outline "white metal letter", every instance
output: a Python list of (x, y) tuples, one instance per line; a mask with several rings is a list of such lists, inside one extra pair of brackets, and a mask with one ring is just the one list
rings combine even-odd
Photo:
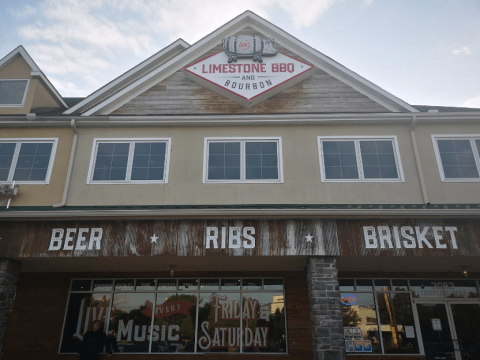
[(62, 239), (64, 234), (64, 230), (62, 229), (52, 229), (52, 233), (51, 238), (50, 245), (48, 249), (50, 251), (57, 251), (61, 249), (62, 243)]
[(376, 232), (375, 227), (371, 226), (364, 226), (363, 228), (365, 243), (366, 248), (377, 248), (378, 245), (376, 236)]
[(253, 227), (245, 227), (243, 230), (243, 238), (244, 236), (243, 247), (246, 248), (255, 248), (255, 238), (249, 234), (255, 235), (255, 228)]
[(93, 249), (93, 245), (95, 242), (95, 248), (98, 250), (100, 250), (101, 246), (101, 241), (103, 234), (103, 229), (101, 228), (92, 228), (91, 231), (89, 243), (88, 250), (92, 250)]
[(240, 227), (230, 227), (229, 230), (229, 248), (240, 248), (241, 246), (241, 242), (240, 235), (241, 231)]
[[(216, 250), (218, 247), (218, 241), (217, 243), (218, 235), (218, 228), (216, 227), (207, 227), (206, 232), (206, 242), (205, 247), (206, 249), (210, 249), (210, 242), (213, 242), (213, 245)], [(213, 236), (212, 234), (213, 231)]]
[(441, 241), (443, 237), (442, 235), (443, 229), (442, 227), (432, 227), (433, 232), (435, 241), (435, 245), (437, 249), (446, 249), (448, 245), (440, 243), (440, 239)]

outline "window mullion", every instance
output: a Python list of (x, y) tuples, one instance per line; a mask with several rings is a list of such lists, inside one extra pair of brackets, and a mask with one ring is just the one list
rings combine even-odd
[(7, 182), (12, 182), (16, 168), (16, 167), (18, 160), (19, 155), (22, 142), (16, 142), (16, 145), (14, 153), (12, 160), (12, 164), (11, 165), (9, 174), (7, 178)]
[(361, 157), (361, 151), (360, 144), (360, 140), (356, 139), (354, 140), (356, 156), (358, 172), (359, 176), (359, 180), (364, 180), (363, 163)]
[(240, 141), (240, 180), (242, 181), (246, 181), (246, 168), (245, 141)]
[(133, 141), (129, 143), (129, 151), (127, 163), (126, 176), (126, 182), (130, 182), (131, 180), (131, 176), (133, 161), (133, 156), (134, 152), (135, 142), (134, 143)]

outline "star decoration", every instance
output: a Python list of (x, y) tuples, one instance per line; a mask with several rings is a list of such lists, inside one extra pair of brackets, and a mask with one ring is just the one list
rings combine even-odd
[(157, 241), (158, 237), (154, 234), (151, 238), (150, 236), (151, 242), (152, 243), (157, 243)]
[(307, 242), (312, 242), (312, 240), (314, 236), (313, 236), (308, 233), (307, 237), (306, 235), (305, 237)]

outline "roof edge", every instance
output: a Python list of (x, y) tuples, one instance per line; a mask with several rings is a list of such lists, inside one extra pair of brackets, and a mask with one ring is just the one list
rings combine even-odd
[(186, 49), (191, 46), (187, 42), (180, 38), (168, 45), (137, 65), (108, 83), (102, 87), (86, 97), (81, 101), (76, 104), (66, 111), (65, 110), (64, 114), (71, 114), (93, 101), (101, 95), (105, 94), (114, 87), (129, 77), (140, 71), (147, 66), (159, 59), (170, 51), (174, 50), (176, 47), (180, 47)]

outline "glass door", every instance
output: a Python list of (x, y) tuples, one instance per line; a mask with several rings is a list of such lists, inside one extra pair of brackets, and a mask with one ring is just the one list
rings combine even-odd
[(454, 330), (456, 334), (454, 341), (457, 348), (457, 360), (480, 360), (480, 304), (450, 303), (449, 306), (452, 316), (454, 325)]
[(480, 304), (476, 303), (471, 303), (448, 301), (416, 303), (419, 324), (423, 341), (423, 346), (425, 354), (427, 360), (480, 360)]
[(446, 303), (416, 303), (420, 329), (423, 341), (423, 346), (425, 354), (427, 360), (455, 360), (455, 349), (449, 322)]

